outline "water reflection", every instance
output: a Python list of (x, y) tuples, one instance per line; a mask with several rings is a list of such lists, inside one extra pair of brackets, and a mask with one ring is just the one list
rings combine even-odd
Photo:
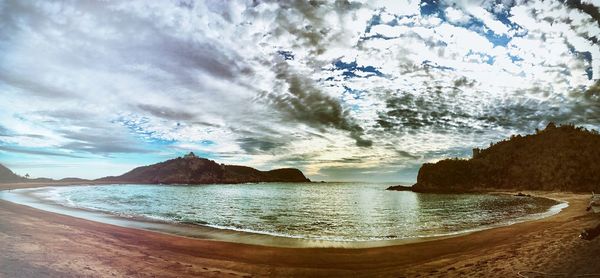
[(555, 203), (544, 199), (520, 198), (509, 196), (473, 195), (442, 195), (384, 191), (387, 185), (355, 183), (297, 184), (285, 183), (261, 184), (178, 186), (154, 185), (120, 185), (55, 188), (44, 193), (45, 197), (67, 205), (84, 207), (113, 213), (122, 216), (142, 216), (156, 219), (284, 236), (313, 239), (355, 241), (396, 239), (437, 235), (461, 231), (508, 221), (514, 218), (545, 211)]

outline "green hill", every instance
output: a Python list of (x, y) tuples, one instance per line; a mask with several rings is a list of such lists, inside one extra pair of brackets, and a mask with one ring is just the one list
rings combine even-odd
[(260, 171), (251, 167), (232, 165), (219, 164), (214, 161), (203, 158), (197, 157), (192, 153), (180, 158), (173, 159), (147, 166), (138, 167), (120, 176), (102, 178), (95, 181), (109, 182), (146, 183), (154, 184), (158, 183), (171, 184), (196, 184), (229, 183), (264, 182), (311, 182), (303, 174), (300, 170), (291, 168), (279, 169), (268, 171)]
[(0, 183), (22, 182), (26, 181), (26, 179), (13, 173), (11, 170), (1, 164), (0, 165)]
[(582, 192), (600, 191), (600, 134), (596, 131), (591, 131), (571, 125), (564, 125), (557, 127), (551, 122), (546, 128), (531, 135), (513, 135), (509, 139), (493, 144), (487, 149), (474, 149), (472, 158), (468, 160), (458, 159), (446, 159), (433, 164), (427, 163), (420, 168), (417, 179), (417, 183), (411, 189), (417, 192), (460, 192), (496, 189), (505, 190), (552, 190)]

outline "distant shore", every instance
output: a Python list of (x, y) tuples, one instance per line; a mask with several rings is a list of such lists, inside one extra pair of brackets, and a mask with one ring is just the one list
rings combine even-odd
[[(71, 277), (154, 276), (174, 277), (197, 276), (209, 277), (236, 276), (248, 277), (269, 276), (407, 276), (455, 277), (460, 276), (516, 277), (517, 273), (529, 271), (567, 273), (569, 277), (581, 274), (600, 273), (600, 267), (596, 261), (600, 253), (600, 238), (590, 241), (580, 240), (577, 235), (584, 228), (597, 225), (600, 217), (584, 212), (590, 195), (565, 193), (525, 192), (530, 194), (569, 202), (569, 207), (558, 214), (547, 218), (471, 233), (466, 235), (395, 246), (356, 249), (334, 248), (281, 248), (189, 238), (149, 231), (121, 227), (43, 211), (1, 200), (0, 205), (0, 244), (4, 250), (0, 255), (0, 277)], [(0, 189), (9, 189), (82, 184), (77, 183), (1, 184)]]
[(52, 186), (60, 186), (81, 185), (92, 185), (113, 184), (117, 184), (119, 183), (128, 184), (127, 182), (123, 182), (89, 181), (63, 181), (65, 182), (57, 181), (51, 182), (31, 182), (9, 183), (0, 183), (0, 190), (6, 190), (19, 189), (32, 188)]

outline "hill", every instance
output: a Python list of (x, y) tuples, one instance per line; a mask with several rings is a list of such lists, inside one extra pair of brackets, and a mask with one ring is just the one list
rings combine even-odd
[(11, 170), (1, 164), (0, 165), (0, 183), (22, 182), (26, 182), (26, 179), (13, 173)]
[(147, 166), (138, 167), (120, 176), (102, 178), (95, 181), (110, 182), (145, 183), (154, 184), (158, 183), (171, 184), (201, 184), (224, 183), (269, 182), (311, 182), (303, 174), (300, 170), (291, 168), (279, 169), (268, 171), (260, 171), (251, 167), (219, 164), (214, 161), (196, 156), (192, 153), (185, 156), (173, 159)]
[(589, 131), (583, 128), (570, 125), (563, 125), (558, 127), (551, 123), (545, 129), (528, 136), (514, 135), (507, 140), (493, 144), (487, 149), (474, 149), (472, 158), (467, 160), (461, 159), (446, 159), (433, 164), (429, 163), (423, 164), (418, 173), (417, 182), (411, 189), (416, 192), (462, 192), (497, 189), (502, 190), (552, 190), (582, 192), (600, 191), (600, 134), (596, 131)]

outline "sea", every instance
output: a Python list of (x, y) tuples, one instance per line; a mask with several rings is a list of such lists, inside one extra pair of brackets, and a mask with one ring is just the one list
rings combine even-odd
[(280, 237), (314, 240), (349, 242), (411, 239), (453, 235), (545, 217), (558, 212), (562, 208), (560, 203), (551, 199), (532, 197), (519, 197), (506, 194), (426, 194), (385, 190), (390, 184), (352, 182), (333, 183), (273, 183), (186, 185), (157, 185), (137, 184), (91, 185), (52, 187), (36, 191), (37, 197), (67, 207), (94, 211), (122, 218), (143, 219), (160, 222), (236, 231)]

